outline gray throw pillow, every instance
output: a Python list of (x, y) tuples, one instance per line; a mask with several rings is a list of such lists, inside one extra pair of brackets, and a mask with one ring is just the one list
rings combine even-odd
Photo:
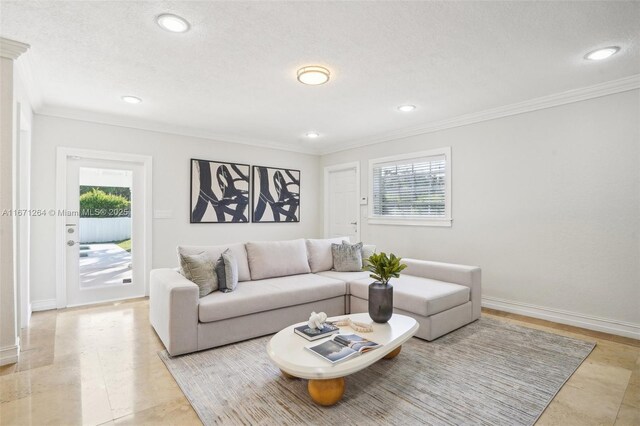
[(341, 244), (332, 244), (332, 253), (334, 266), (334, 270), (340, 272), (356, 272), (362, 270), (362, 243), (353, 244), (353, 245), (344, 242)]
[[(363, 268), (369, 265), (368, 258), (373, 254), (376, 252), (376, 246), (374, 245), (360, 243), (362, 244), (362, 262)], [(343, 239), (342, 243), (345, 244), (350, 244), (350, 242)]]
[(220, 291), (225, 292), (231, 292), (237, 287), (238, 281), (238, 265), (235, 258), (229, 249), (228, 249), (223, 252), (218, 260), (217, 260), (215, 268), (217, 274), (219, 287)]
[(179, 253), (180, 262), (182, 275), (189, 280), (195, 283), (199, 288), (199, 297), (202, 297), (218, 289), (218, 280), (214, 268), (214, 263), (204, 252), (196, 255), (188, 255)]

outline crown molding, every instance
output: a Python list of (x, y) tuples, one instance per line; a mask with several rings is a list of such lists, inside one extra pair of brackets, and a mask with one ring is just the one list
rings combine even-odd
[(60, 107), (43, 106), (41, 97), (31, 73), (29, 61), (23, 64), (25, 82), (32, 106), (36, 114), (136, 129), (253, 146), (314, 155), (325, 155), (351, 149), (444, 130), (563, 105), (623, 92), (640, 88), (640, 74), (581, 88), (558, 93), (500, 107), (429, 123), (420, 126), (349, 141), (337, 142), (325, 147), (297, 146), (274, 141), (245, 138), (233, 135), (222, 135), (204, 130), (138, 119)]
[(0, 57), (9, 59), (14, 60), (27, 51), (30, 47), (29, 45), (21, 42), (1, 37), (0, 38)]
[(640, 73), (631, 76), (577, 89), (570, 90), (521, 102), (455, 117), (430, 123), (420, 126), (359, 139), (332, 144), (319, 151), (321, 155), (325, 155), (365, 146), (444, 130), (534, 111), (619, 93), (640, 88)]
[(35, 69), (31, 60), (31, 55), (24, 55), (15, 63), (17, 74), (24, 84), (25, 91), (30, 104), (33, 111), (36, 111), (42, 108), (43, 104), (43, 97), (41, 88), (33, 74), (32, 70)]
[(209, 132), (205, 130), (156, 122), (133, 118), (59, 107), (42, 106), (34, 111), (38, 115), (62, 118), (121, 127), (191, 137), (213, 141), (232, 143), (306, 154), (319, 155), (319, 151), (311, 147), (290, 145), (268, 140), (262, 140), (240, 137), (233, 135), (222, 135)]

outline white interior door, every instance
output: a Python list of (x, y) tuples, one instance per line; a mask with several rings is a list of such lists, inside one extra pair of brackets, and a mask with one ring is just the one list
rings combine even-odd
[(325, 212), (327, 215), (325, 222), (326, 227), (325, 232), (326, 236), (330, 238), (348, 236), (352, 242), (360, 242), (360, 237), (359, 232), (360, 228), (359, 223), (359, 187), (360, 183), (359, 168), (357, 164), (343, 166), (346, 168), (339, 166), (326, 169), (326, 194), (325, 198), (327, 205)]
[[(60, 249), (66, 251), (65, 262), (67, 307), (144, 296), (145, 292), (144, 267), (144, 212), (145, 200), (144, 169), (142, 164), (111, 160), (83, 159), (69, 156), (67, 160), (66, 205), (64, 247)], [(80, 199), (81, 187), (86, 191), (95, 188), (118, 192), (130, 200), (130, 205), (127, 209), (120, 206), (109, 207), (81, 206)]]

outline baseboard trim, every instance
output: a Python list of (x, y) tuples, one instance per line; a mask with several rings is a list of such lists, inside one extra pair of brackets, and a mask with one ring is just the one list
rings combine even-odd
[(20, 347), (19, 342), (19, 338), (17, 344), (0, 349), (0, 366), (17, 363), (19, 358)]
[(31, 311), (34, 312), (39, 311), (43, 311), (57, 309), (57, 303), (56, 299), (47, 299), (43, 300), (31, 301)]
[(587, 315), (578, 313), (513, 301), (487, 296), (482, 296), (482, 306), (488, 308), (550, 321), (583, 328), (627, 337), (640, 340), (640, 324), (636, 324)]

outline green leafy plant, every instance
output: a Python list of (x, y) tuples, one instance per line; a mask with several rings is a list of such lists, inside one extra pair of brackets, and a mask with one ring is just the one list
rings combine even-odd
[(400, 272), (406, 268), (406, 264), (401, 263), (402, 259), (396, 256), (392, 253), (388, 256), (383, 252), (378, 254), (374, 253), (367, 259), (369, 264), (362, 268), (372, 273), (369, 276), (382, 284), (387, 285), (391, 278), (397, 278), (400, 276)]
[(80, 217), (126, 217), (130, 216), (130, 202), (124, 197), (120, 195), (108, 194), (101, 190), (95, 188), (85, 193), (80, 196)]

